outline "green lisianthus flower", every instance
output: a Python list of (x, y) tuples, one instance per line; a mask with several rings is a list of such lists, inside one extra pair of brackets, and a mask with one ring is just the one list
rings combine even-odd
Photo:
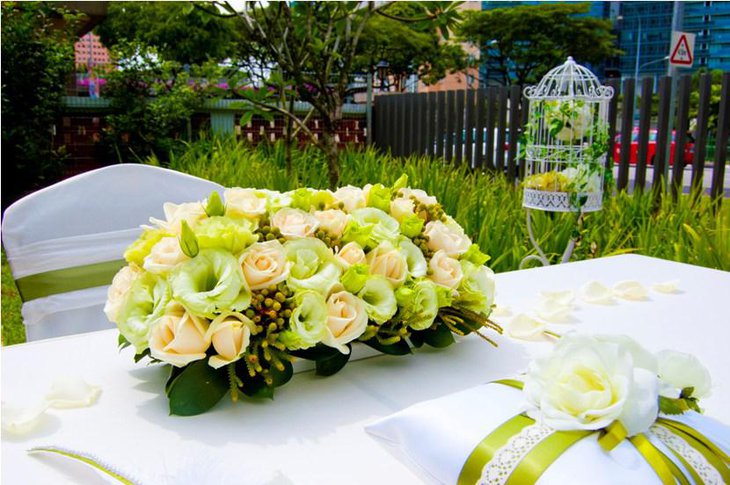
[(403, 219), (400, 224), (400, 229), (404, 236), (411, 238), (415, 237), (420, 234), (424, 226), (425, 221), (416, 215), (407, 216)]
[(143, 232), (139, 238), (135, 241), (125, 250), (124, 255), (125, 260), (130, 264), (134, 263), (138, 266), (143, 266), (144, 260), (150, 253), (153, 246), (159, 242), (162, 238), (171, 235), (160, 229), (148, 229)]
[(148, 346), (148, 340), (151, 329), (160, 317), (164, 315), (167, 306), (171, 300), (170, 288), (165, 280), (150, 273), (143, 273), (133, 282), (118, 313), (117, 324), (121, 334), (134, 346), (138, 354), (144, 351)]
[(371, 276), (366, 282), (364, 286), (357, 294), (365, 303), (366, 311), (370, 319), (381, 325), (391, 319), (397, 311), (398, 307), (395, 295), (391, 285), (383, 276)]
[(379, 183), (371, 187), (368, 193), (367, 206), (379, 209), (387, 213), (390, 211), (390, 204), (392, 196), (392, 190)]
[(289, 350), (306, 349), (312, 347), (327, 337), (327, 319), (328, 315), (326, 302), (323, 295), (314, 291), (302, 291), (295, 294), (296, 307), (292, 312), (289, 322), (289, 330), (283, 331), (279, 336), (279, 341), (285, 345)]
[(301, 188), (293, 191), (291, 195), (291, 207), (300, 209), (308, 212), (313, 209), (318, 210), (323, 210), (334, 202), (334, 198), (331, 192), (324, 190), (316, 190), (305, 188)]
[(420, 278), (426, 275), (428, 269), (426, 260), (421, 249), (416, 246), (409, 238), (402, 237), (398, 245), (402, 254), (405, 256), (408, 267), (408, 273), (413, 278)]
[(427, 279), (421, 279), (410, 285), (404, 286), (400, 288), (396, 291), (396, 299), (400, 308), (400, 315), (404, 322), (414, 330), (424, 330), (432, 325), (438, 313), (439, 305), (439, 300), (437, 290), (438, 285)]
[(214, 216), (201, 221), (196, 227), (194, 232), (198, 242), (200, 249), (211, 248), (221, 248), (235, 255), (239, 254), (250, 245), (257, 241), (257, 237), (253, 233), (254, 228), (252, 223), (244, 219), (234, 219), (230, 217), (222, 216)]
[(460, 259), (468, 261), (478, 266), (481, 266), (491, 259), (490, 256), (482, 252), (477, 244), (471, 244), (468, 250), (462, 255)]
[(324, 295), (328, 294), (334, 285), (338, 282), (341, 272), (340, 267), (336, 264), (333, 252), (326, 244), (319, 239), (308, 237), (287, 241), (284, 245), (288, 261), (292, 262), (289, 278), (287, 282), (288, 286), (294, 290), (312, 290)]
[(180, 265), (173, 270), (170, 276), (170, 282), (174, 299), (181, 303), (191, 314), (213, 319), (216, 313), (223, 311), (241, 311), (249, 306), (251, 299), (251, 293), (246, 284), (241, 266), (233, 255), (221, 249), (204, 249), (194, 258)]
[(495, 291), (495, 284), (493, 271), (485, 266), (479, 266), (467, 261), (462, 260), (460, 263), (462, 267), (463, 277), (458, 289), (458, 295), (454, 300), (454, 306), (461, 307), (488, 316), (494, 303)]
[(365, 285), (370, 275), (369, 269), (366, 264), (353, 264), (343, 274), (340, 281), (347, 291), (354, 294), (360, 291)]
[(394, 243), (400, 234), (400, 227), (398, 221), (383, 211), (379, 209), (371, 207), (359, 209), (352, 212), (352, 217), (345, 230), (343, 237), (343, 242), (356, 241), (366, 249), (373, 249), (382, 242), (386, 241)]

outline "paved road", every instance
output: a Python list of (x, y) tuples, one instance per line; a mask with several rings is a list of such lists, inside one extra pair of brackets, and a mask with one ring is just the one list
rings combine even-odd
[[(708, 195), (709, 194), (712, 181), (712, 176), (713, 170), (710, 168), (705, 168), (703, 176), (703, 187)], [(692, 175), (692, 167), (685, 167), (683, 177), (683, 192), (688, 194)], [(730, 167), (726, 167), (724, 175), (724, 197), (730, 198)], [(632, 192), (634, 183), (636, 169), (632, 165), (629, 169), (629, 192)], [(653, 167), (647, 167), (646, 180), (646, 187), (649, 188), (653, 179)], [(618, 177), (618, 167), (614, 165), (614, 177)]]

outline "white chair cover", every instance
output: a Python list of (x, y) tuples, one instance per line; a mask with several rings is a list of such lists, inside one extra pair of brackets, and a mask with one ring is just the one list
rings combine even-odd
[[(214, 189), (222, 195), (223, 187), (213, 182), (159, 167), (137, 164), (119, 164), (81, 174), (34, 193), (18, 201), (6, 210), (2, 224), (2, 239), (13, 275), (17, 279), (50, 271), (122, 259), (123, 250), (141, 234), (140, 225), (148, 223), (150, 216), (164, 219), (163, 204), (167, 202), (178, 203), (206, 199)], [(108, 287), (104, 286), (52, 295), (25, 302), (22, 309), (27, 341), (103, 329), (112, 327), (102, 312)]]

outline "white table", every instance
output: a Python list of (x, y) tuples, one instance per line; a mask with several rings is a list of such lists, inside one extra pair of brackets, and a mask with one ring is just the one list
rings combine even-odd
[[(89, 452), (138, 477), (154, 477), (153, 483), (208, 483), (285, 484), (416, 484), (418, 479), (363, 432), (363, 425), (415, 403), (521, 372), (531, 357), (548, 349), (550, 344), (517, 342), (500, 336), (498, 350), (471, 336), (444, 350), (423, 349), (408, 357), (381, 356), (349, 363), (338, 375), (322, 379), (309, 372), (299, 374), (277, 391), (275, 401), (231, 403), (228, 397), (209, 413), (196, 417), (169, 417), (163, 389), (167, 373), (159, 366), (134, 365), (130, 351), (116, 352), (116, 331), (104, 331), (2, 348), (2, 396), (5, 401), (22, 400), (44, 392), (59, 373), (79, 376), (104, 388), (98, 403), (88, 408), (48, 411), (49, 417), (34, 434), (21, 438), (2, 435), (2, 484), (103, 483), (97, 474), (83, 465), (58, 457), (26, 455), (25, 450), (34, 445), (57, 445)], [(669, 348), (696, 354), (712, 372), (714, 383), (713, 395), (702, 402), (707, 414), (730, 423), (730, 273), (638, 256), (628, 255), (497, 275), (498, 302), (517, 312), (528, 312), (535, 307), (540, 290), (577, 289), (591, 278), (608, 285), (624, 279), (635, 279), (646, 285), (679, 278), (681, 292), (671, 295), (651, 292), (647, 301), (618, 301), (613, 305), (591, 305), (578, 301), (573, 323), (550, 327), (557, 332), (623, 333), (633, 336), (652, 351)]]

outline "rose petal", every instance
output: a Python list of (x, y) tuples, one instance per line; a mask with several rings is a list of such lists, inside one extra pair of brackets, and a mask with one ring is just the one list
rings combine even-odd
[(677, 293), (678, 291), (679, 279), (673, 279), (675, 280), (670, 280), (663, 282), (657, 283), (652, 286), (653, 290), (658, 292), (670, 294), (673, 293)]
[(13, 406), (3, 404), (1, 412), (2, 416), (2, 429), (5, 431), (15, 435), (22, 435), (33, 431), (40, 422), (45, 413), (48, 405), (44, 400), (29, 406)]
[(575, 292), (571, 290), (565, 290), (561, 291), (542, 291), (541, 294), (542, 297), (547, 300), (552, 300), (563, 305), (568, 305), (572, 304), (575, 298)]
[(548, 299), (544, 299), (539, 304), (536, 312), (539, 317), (550, 322), (558, 322), (565, 321), (570, 315), (572, 307), (569, 305), (563, 304), (556, 300)]
[(632, 280), (626, 280), (616, 283), (613, 287), (613, 294), (620, 298), (631, 300), (645, 300), (647, 295), (647, 290), (640, 282)]
[(507, 317), (512, 315), (512, 311), (510, 307), (501, 305), (495, 305), (492, 309), (492, 311), (491, 316), (496, 317)]
[(539, 340), (546, 328), (546, 324), (527, 315), (523, 314), (518, 314), (509, 323), (506, 328), (507, 335), (514, 338), (525, 340)]
[(612, 294), (611, 290), (602, 284), (596, 281), (590, 281), (581, 288), (581, 296), (584, 301), (595, 304), (609, 304), (613, 302)]
[(46, 400), (49, 407), (58, 408), (72, 408), (89, 406), (95, 403), (101, 392), (100, 387), (90, 385), (82, 379), (74, 377), (64, 376), (59, 378), (52, 384), (50, 393), (46, 395)]

